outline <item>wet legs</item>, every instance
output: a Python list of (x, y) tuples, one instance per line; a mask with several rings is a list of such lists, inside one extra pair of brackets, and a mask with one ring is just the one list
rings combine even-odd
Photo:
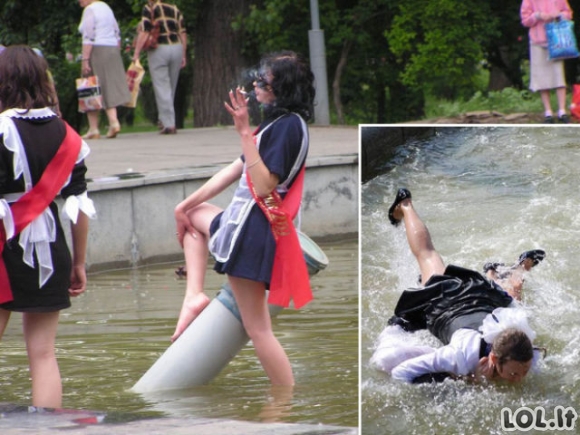
[(55, 352), (55, 342), (59, 316), (59, 311), (47, 313), (23, 313), (23, 329), (29, 361), (30, 373), (32, 381), (32, 405), (37, 407), (52, 408), (62, 408), (62, 387), (61, 378)]
[(403, 220), (405, 226), (408, 243), (411, 250), (417, 261), (420, 268), (422, 280), (422, 284), (425, 284), (432, 275), (439, 274), (443, 274), (445, 270), (445, 265), (440, 255), (434, 248), (430, 234), (426, 226), (417, 213), (413, 206), (411, 198), (405, 198), (394, 208), (393, 217), (397, 220)]
[(291, 366), (285, 351), (273, 333), (264, 284), (259, 282), (228, 276), (242, 319), (244, 327), (254, 346), (255, 352), (272, 384), (280, 386), (294, 386), (294, 379)]

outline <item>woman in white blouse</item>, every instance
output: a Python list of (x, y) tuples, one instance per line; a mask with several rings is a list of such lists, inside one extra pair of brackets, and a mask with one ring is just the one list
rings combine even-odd
[[(117, 106), (123, 105), (129, 102), (131, 98), (126, 80), (124, 68), (120, 52), (120, 31), (113, 12), (109, 6), (102, 1), (88, 0), (79, 0), (80, 6), (84, 8), (79, 30), (82, 36), (82, 61), (81, 72), (83, 77), (94, 75), (98, 77), (103, 99), (103, 104), (109, 123), (107, 138), (115, 138), (121, 129), (117, 116)], [(99, 122), (99, 111), (87, 112), (89, 130), (82, 138), (89, 139), (100, 139)]]

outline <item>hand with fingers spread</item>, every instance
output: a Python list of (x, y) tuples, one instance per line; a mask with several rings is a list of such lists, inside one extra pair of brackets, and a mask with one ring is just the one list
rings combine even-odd
[(245, 93), (242, 88), (238, 86), (235, 91), (231, 90), (229, 91), (230, 104), (224, 101), (224, 105), (227, 111), (231, 114), (234, 121), (234, 124), (238, 133), (243, 134), (249, 132), (250, 128), (249, 121), (249, 116), (247, 108), (248, 100)]

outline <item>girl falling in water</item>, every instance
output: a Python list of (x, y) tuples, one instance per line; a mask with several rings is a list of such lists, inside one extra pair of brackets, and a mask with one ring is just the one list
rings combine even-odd
[[(521, 382), (531, 369), (534, 350), (532, 342), (536, 335), (528, 325), (525, 313), (512, 303), (520, 300), (524, 274), (546, 257), (543, 249), (524, 252), (514, 266), (509, 268), (499, 263), (489, 263), (484, 266), (485, 277), (478, 272), (451, 265), (445, 265), (440, 255), (435, 249), (428, 229), (417, 213), (413, 205), (410, 191), (401, 188), (389, 210), (389, 219), (395, 227), (403, 220), (409, 246), (419, 265), (423, 288), (404, 291), (397, 304), (394, 315), (381, 335), (378, 347), (370, 361), (378, 369), (389, 373), (396, 379), (416, 383), (454, 377), (471, 377), (477, 380), (486, 379), (501, 379), (513, 382)], [(427, 346), (409, 344), (409, 332), (426, 328), (445, 345), (437, 349)]]

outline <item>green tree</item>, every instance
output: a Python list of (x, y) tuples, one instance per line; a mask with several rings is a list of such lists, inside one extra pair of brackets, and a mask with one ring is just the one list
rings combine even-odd
[(493, 37), (497, 37), (497, 19), (491, 15), (488, 2), (469, 0), (401, 0), (399, 4), (399, 12), (394, 18), (392, 28), (385, 32), (392, 52), (396, 55), (399, 62), (404, 61), (405, 65), (401, 78), (402, 82), (410, 86), (419, 86), (436, 96), (451, 99), (470, 95), (474, 88), (474, 77), (484, 58), (483, 46)]
[[(397, 81), (398, 74), (392, 72), (398, 67), (394, 62), (394, 56), (389, 53), (388, 46), (382, 33), (389, 25), (394, 0), (323, 0), (319, 2), (321, 28), (324, 32), (327, 58), (328, 82), (332, 84), (332, 99), (337, 121), (341, 123), (383, 122), (394, 117), (398, 120), (402, 120), (402, 109), (407, 103), (412, 111), (418, 92)], [(310, 8), (303, 2), (294, 2), (286, 0), (266, 0), (251, 4), (248, 15), (238, 17), (234, 27), (243, 32), (244, 52), (249, 56), (255, 56), (259, 53), (284, 49), (290, 49), (308, 55), (308, 32), (311, 27)], [(405, 93), (405, 100), (399, 97)]]

